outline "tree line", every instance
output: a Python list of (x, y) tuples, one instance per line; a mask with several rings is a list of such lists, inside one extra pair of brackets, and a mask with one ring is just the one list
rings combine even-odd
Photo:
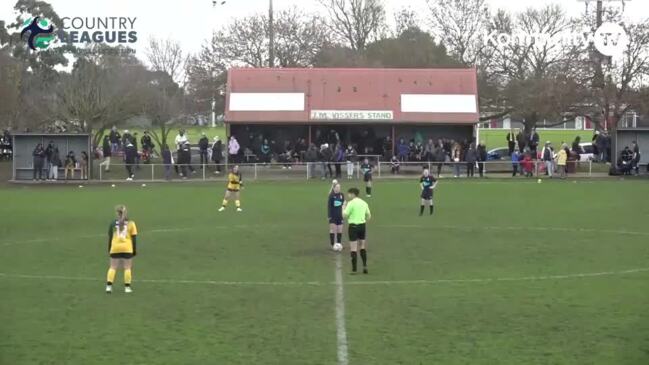
[[(649, 19), (632, 22), (625, 16), (623, 7), (609, 3), (599, 12), (592, 7), (577, 17), (570, 17), (561, 6), (553, 4), (513, 13), (500, 9), (490, 9), (486, 0), (428, 0), (425, 13), (406, 7), (388, 15), (382, 0), (317, 0), (322, 11), (312, 12), (298, 7), (275, 12), (272, 26), (274, 35), (274, 64), (278, 67), (391, 67), (398, 68), (475, 67), (478, 72), (481, 120), (488, 120), (507, 116), (523, 123), (526, 133), (543, 121), (560, 124), (580, 116), (588, 117), (600, 129), (608, 119), (610, 129), (615, 129), (627, 110), (649, 114)], [(137, 117), (144, 117), (159, 145), (165, 143), (171, 126), (209, 116), (214, 102), (217, 115), (223, 113), (227, 69), (234, 66), (267, 67), (270, 62), (269, 42), (270, 24), (267, 13), (263, 12), (236, 19), (216, 29), (197, 54), (187, 54), (175, 40), (149, 39), (143, 59), (137, 58), (125, 48), (97, 46), (82, 50), (66, 45), (37, 52), (30, 52), (20, 40), (21, 20), (36, 13), (60, 24), (58, 14), (46, 1), (18, 0), (15, 7), (19, 17), (12, 23), (0, 22), (0, 126), (10, 126), (17, 130), (40, 130), (59, 125), (94, 134), (96, 143), (106, 129)], [(555, 41), (563, 35), (592, 33), (603, 20), (622, 24), (630, 38), (622, 57), (611, 58), (600, 54), (586, 36), (566, 42)], [(547, 39), (536, 38), (502, 43), (496, 38), (502, 34), (545, 34)]]

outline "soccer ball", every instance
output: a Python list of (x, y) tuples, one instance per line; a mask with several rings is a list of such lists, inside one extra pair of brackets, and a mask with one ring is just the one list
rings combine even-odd
[(338, 180), (337, 179), (333, 179), (332, 181), (332, 185), (334, 185), (338, 184)]
[(340, 243), (335, 243), (333, 246), (333, 250), (337, 252), (341, 252), (343, 249), (343, 245)]
[(144, 183), (140, 186), (145, 187), (146, 187), (146, 183), (145, 185)]

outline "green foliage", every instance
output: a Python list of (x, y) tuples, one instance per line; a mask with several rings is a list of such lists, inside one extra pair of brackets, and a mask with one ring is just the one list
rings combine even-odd
[(444, 46), (437, 44), (429, 33), (423, 31), (417, 28), (407, 28), (395, 38), (388, 38), (369, 44), (365, 53), (366, 59), (376, 62), (382, 67), (399, 68), (420, 68), (460, 66), (458, 62), (449, 56)]
[(369, 44), (364, 51), (355, 51), (349, 48), (335, 46), (323, 49), (316, 58), (316, 66), (321, 67), (383, 67), (406, 68), (453, 67), (460, 67), (458, 61), (449, 56), (444, 46), (437, 44), (429, 33), (414, 27), (405, 29), (402, 33), (395, 37), (385, 38)]

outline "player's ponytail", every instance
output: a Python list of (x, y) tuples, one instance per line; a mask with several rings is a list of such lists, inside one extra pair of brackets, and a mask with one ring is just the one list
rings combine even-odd
[(125, 222), (127, 219), (127, 209), (125, 205), (117, 205), (115, 209), (118, 219), (118, 226), (120, 231), (124, 229)]

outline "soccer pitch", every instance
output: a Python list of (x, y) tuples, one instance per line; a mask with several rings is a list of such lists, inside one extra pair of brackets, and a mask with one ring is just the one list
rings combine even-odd
[[(326, 203), (328, 184), (319, 182), (248, 182), (242, 194), (243, 212), (217, 212), (224, 190), (223, 184), (132, 184), (84, 186), (12, 186), (0, 188), (0, 249), (0, 364), (515, 364), (649, 364), (649, 260), (649, 207), (641, 201), (649, 192), (646, 181), (504, 181), (441, 181), (436, 191), (436, 215), (419, 217), (418, 181), (376, 181), (369, 203), (374, 217), (368, 225), (369, 275), (350, 275), (349, 253), (335, 254), (329, 251)], [(103, 293), (107, 266), (107, 230), (117, 203), (125, 203), (138, 227), (138, 254), (134, 262), (134, 294), (122, 292), (122, 274), (119, 270), (113, 295)], [(363, 183), (343, 181), (343, 190)]]

